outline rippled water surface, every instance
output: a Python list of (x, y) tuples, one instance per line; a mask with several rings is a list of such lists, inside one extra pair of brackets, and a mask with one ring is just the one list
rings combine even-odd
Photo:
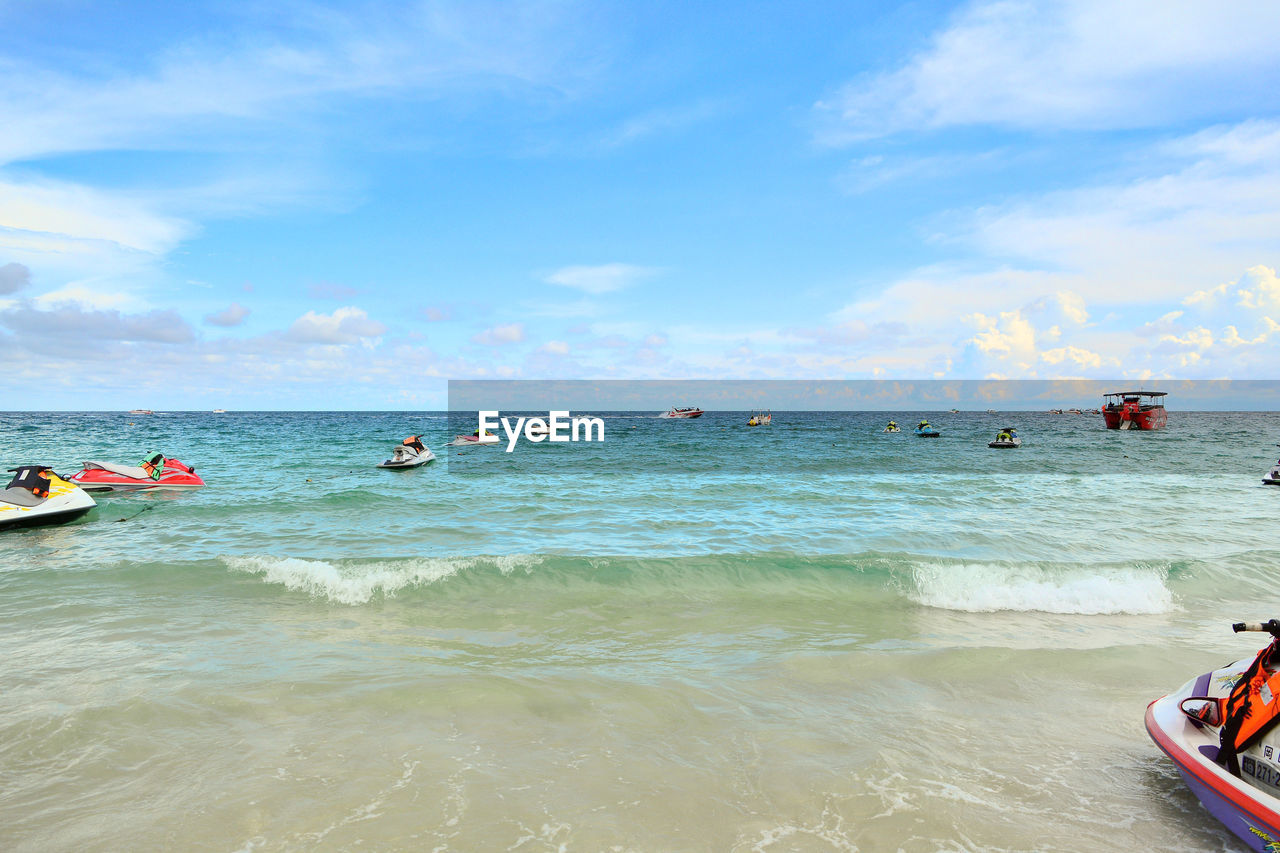
[[(1274, 616), (1280, 490), (1260, 485), (1276, 451), (1278, 415), (1171, 412), (1169, 429), (1151, 434), (1105, 431), (1098, 415), (928, 413), (941, 439), (880, 432), (889, 416), (908, 426), (922, 413), (776, 413), (771, 427), (746, 428), (744, 413), (711, 413), (693, 422), (607, 415), (605, 444), (451, 449), (449, 419), (425, 413), (0, 414), (0, 444), (9, 463), (42, 462), (69, 474), (86, 458), (133, 463), (153, 449), (193, 464), (209, 485), (198, 493), (103, 496), (93, 512), (69, 526), (0, 533), (0, 845), (17, 850), (1003, 850), (1240, 849), (1198, 806), (1142, 729), (1144, 705), (1197, 673), (1252, 652), (1259, 642), (1230, 634), (1230, 621)], [(421, 433), (440, 461), (406, 473), (372, 468), (406, 434)], [(1026, 442), (1016, 451), (989, 450), (985, 444), (1008, 422)]]

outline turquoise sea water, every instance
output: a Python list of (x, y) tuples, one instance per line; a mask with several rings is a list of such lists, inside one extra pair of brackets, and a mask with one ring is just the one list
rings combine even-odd
[[(1259, 483), (1275, 456), (1276, 414), (1171, 412), (1169, 429), (1151, 434), (1105, 431), (1098, 415), (927, 413), (943, 437), (919, 440), (908, 431), (922, 413), (775, 413), (771, 427), (746, 428), (746, 413), (711, 413), (693, 422), (611, 414), (604, 444), (446, 449), (455, 430), (441, 413), (0, 414), (0, 444), (9, 463), (44, 462), (69, 475), (85, 458), (133, 463), (153, 449), (193, 464), (209, 486), (195, 493), (104, 496), (84, 520), (62, 527), (0, 533), (0, 841), (6, 849), (909, 850), (1239, 849), (1198, 806), (1142, 729), (1144, 705), (1194, 675), (1255, 650), (1260, 641), (1230, 634), (1232, 620), (1274, 617), (1280, 490)], [(375, 471), (399, 438), (419, 432), (441, 459), (413, 472)], [(1006, 422), (1017, 426), (1026, 444), (1013, 452), (985, 447)], [(905, 432), (880, 432), (891, 415)]]

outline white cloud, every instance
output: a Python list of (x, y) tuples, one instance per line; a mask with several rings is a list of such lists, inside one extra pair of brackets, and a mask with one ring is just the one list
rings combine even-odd
[(1119, 4), (1105, 0), (992, 0), (967, 4), (927, 46), (896, 70), (864, 75), (818, 105), (834, 121), (823, 137), (834, 144), (910, 130), (979, 124), (1024, 128), (1134, 128), (1220, 115), (1232, 106), (1280, 105), (1280, 56), (1274, 46), (1280, 39), (1280, 19), (1271, 0), (1242, 0), (1225, 5), (1205, 0), (1172, 4), (1155, 0), (1133, 0)]
[(380, 97), (407, 90), (434, 97), (482, 88), (499, 91), (523, 88), (571, 87), (594, 70), (596, 60), (589, 51), (588, 20), (560, 2), (532, 2), (519, 6), (475, 2), (402, 4), (377, 15), (314, 10), (294, 16), (288, 36), (246, 38), (226, 35), (213, 20), (203, 36), (146, 57), (143, 71), (118, 71), (118, 64), (91, 60), (72, 71), (9, 60), (3, 66), (5, 85), (0, 91), (0, 163), (76, 151), (174, 147), (176, 139), (188, 140), (204, 151), (243, 138), (244, 131), (285, 124), (341, 97)]
[(387, 330), (384, 325), (369, 318), (365, 311), (353, 306), (337, 308), (330, 316), (310, 311), (298, 318), (287, 332), (289, 338), (298, 342), (334, 345), (346, 345), (358, 342), (367, 342), (382, 335)]
[(237, 303), (233, 303), (224, 310), (205, 315), (204, 320), (206, 324), (222, 327), (233, 327), (242, 324), (250, 313), (249, 309)]
[(556, 340), (551, 340), (538, 349), (537, 351), (552, 355), (564, 356), (569, 354), (570, 350), (569, 344), (565, 342)]
[(140, 307), (140, 301), (133, 296), (115, 289), (103, 291), (94, 289), (79, 283), (73, 283), (56, 290), (34, 297), (33, 302), (44, 307), (66, 304), (71, 304), (94, 309), (123, 309)]
[(24, 234), (41, 243), (51, 237), (59, 237), (71, 241), (104, 243), (127, 250), (160, 255), (170, 250), (192, 232), (192, 226), (180, 219), (159, 214), (143, 200), (126, 193), (98, 191), (85, 186), (53, 181), (18, 181), (0, 179), (0, 244), (12, 249), (23, 244)]
[(566, 266), (546, 276), (544, 280), (549, 283), (580, 290), (586, 293), (596, 295), (620, 290), (633, 284), (639, 279), (653, 274), (657, 271), (650, 268), (621, 263), (611, 263), (597, 266)]
[(487, 346), (499, 346), (522, 342), (525, 338), (525, 331), (523, 325), (519, 323), (501, 325), (487, 329), (473, 336), (472, 341)]

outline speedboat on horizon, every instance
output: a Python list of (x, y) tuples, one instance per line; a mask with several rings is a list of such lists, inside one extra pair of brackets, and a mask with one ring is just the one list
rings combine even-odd
[(705, 412), (696, 406), (684, 407), (674, 407), (658, 416), (661, 418), (668, 419), (691, 419), (701, 417)]
[(71, 476), (69, 480), (87, 491), (187, 490), (204, 487), (205, 483), (195, 472), (194, 468), (158, 452), (148, 454), (137, 466), (106, 462), (87, 461), (82, 464), (82, 470)]
[(1258, 853), (1273, 853), (1280, 848), (1280, 735), (1275, 726), (1280, 713), (1280, 619), (1261, 623), (1235, 623), (1233, 631), (1264, 631), (1273, 637), (1270, 643), (1256, 654), (1191, 679), (1172, 693), (1150, 703), (1145, 714), (1146, 730), (1154, 742), (1172, 761), (1184, 780), (1206, 810)]

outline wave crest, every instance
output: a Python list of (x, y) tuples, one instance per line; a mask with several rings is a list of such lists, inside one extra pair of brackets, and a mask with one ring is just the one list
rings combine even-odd
[(972, 612), (1033, 611), (1063, 614), (1103, 615), (1108, 614), (1156, 614), (1169, 612), (1174, 606), (1172, 593), (1166, 585), (1167, 572), (1153, 567), (1085, 568), (1044, 567), (1029, 565), (967, 563), (963, 564), (920, 564), (913, 569), (914, 591), (909, 598), (925, 606)]
[(536, 556), (508, 555), (496, 557), (414, 558), (368, 562), (341, 560), (331, 561), (269, 556), (226, 556), (219, 558), (231, 570), (261, 576), (265, 583), (282, 585), (289, 589), (348, 605), (365, 604), (378, 594), (391, 598), (401, 589), (436, 583), (478, 566), (491, 566), (504, 574), (534, 566), (540, 561)]

